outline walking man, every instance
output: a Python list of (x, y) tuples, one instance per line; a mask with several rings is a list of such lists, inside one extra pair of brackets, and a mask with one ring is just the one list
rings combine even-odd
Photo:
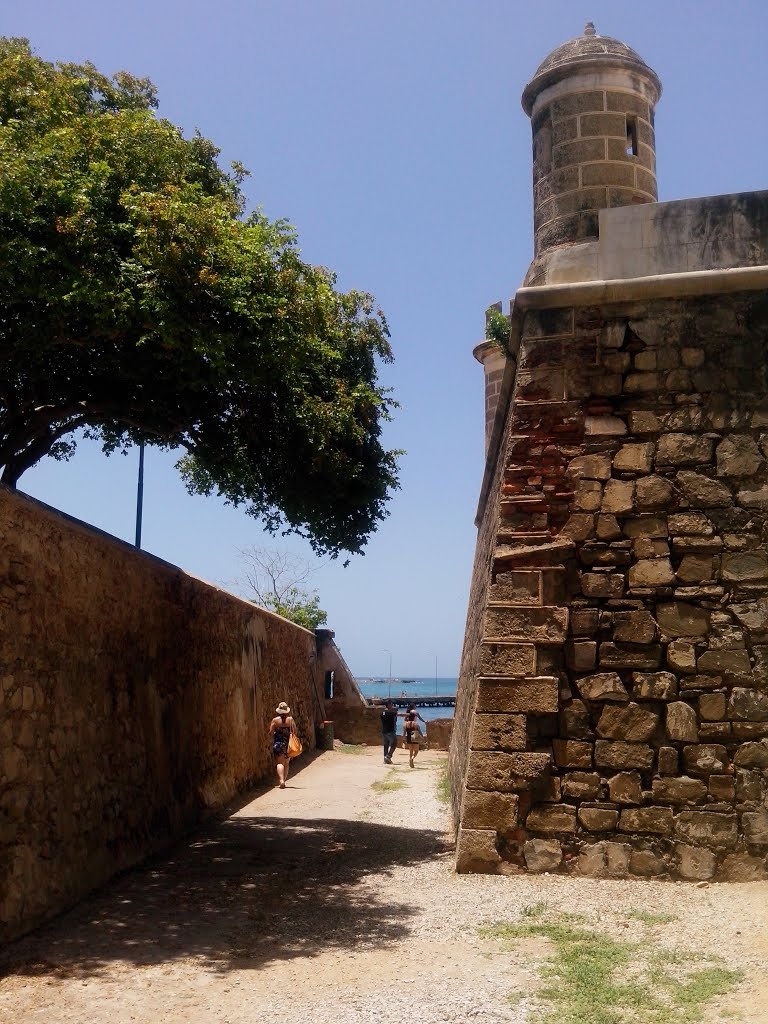
[(398, 713), (393, 701), (390, 699), (386, 701), (385, 709), (382, 712), (381, 717), (384, 758), (384, 764), (392, 764), (392, 756), (397, 746), (397, 723)]

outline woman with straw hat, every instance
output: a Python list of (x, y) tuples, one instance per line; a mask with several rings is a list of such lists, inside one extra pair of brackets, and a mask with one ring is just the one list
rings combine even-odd
[(271, 721), (269, 733), (272, 743), (272, 753), (276, 768), (280, 788), (284, 788), (288, 777), (290, 761), (288, 751), (288, 746), (291, 735), (296, 733), (295, 721), (291, 716), (291, 710), (286, 702), (282, 701), (276, 708), (276, 717)]

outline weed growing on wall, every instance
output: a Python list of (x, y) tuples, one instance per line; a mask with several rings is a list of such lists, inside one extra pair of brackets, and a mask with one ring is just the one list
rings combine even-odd
[(446, 806), (450, 804), (451, 798), (451, 788), (450, 777), (447, 762), (440, 769), (437, 784), (437, 797), (440, 803)]

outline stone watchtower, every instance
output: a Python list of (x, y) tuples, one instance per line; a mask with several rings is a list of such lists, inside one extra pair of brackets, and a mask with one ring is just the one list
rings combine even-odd
[(522, 95), (533, 129), (535, 258), (511, 305), (506, 359), (490, 341), (474, 350), (486, 369), (486, 464), (477, 518), (478, 534), (451, 754), (459, 871), (556, 871), (589, 875), (743, 879), (768, 875), (768, 313), (768, 192), (657, 203), (653, 111), (662, 91), (658, 77), (631, 48), (587, 25), (583, 35), (559, 47), (541, 64)]
[(591, 22), (587, 24), (583, 35), (556, 48), (539, 67), (522, 95), (523, 107), (532, 123), (535, 263), (546, 251), (565, 244), (597, 242), (599, 210), (657, 200), (654, 124), (654, 110), (662, 90), (658, 77), (631, 48), (613, 38), (598, 36)]

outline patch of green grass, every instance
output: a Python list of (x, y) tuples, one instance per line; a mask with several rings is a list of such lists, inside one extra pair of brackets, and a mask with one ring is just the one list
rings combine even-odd
[(566, 913), (564, 912), (559, 915), (561, 920), (574, 923), (586, 923), (588, 919), (585, 915), (577, 913)]
[[(718, 965), (714, 965), (697, 969), (681, 981), (664, 972), (659, 977), (659, 984), (673, 991), (678, 1005), (683, 1009), (697, 1010), (699, 1006), (716, 996), (726, 994), (737, 980), (741, 980), (742, 972), (730, 970)], [(688, 1016), (680, 1019), (688, 1020)], [(694, 1016), (691, 1020), (699, 1019)]]
[[(521, 912), (523, 918), (537, 920), (549, 913), (550, 907), (546, 901), (539, 901), (536, 903), (524, 906)], [(574, 913), (558, 912), (556, 916), (558, 923), (582, 923), (586, 921), (586, 917), (582, 914)]]
[(447, 762), (441, 768), (437, 783), (437, 797), (440, 803), (447, 805), (451, 803), (451, 785), (449, 772)]
[(725, 970), (714, 957), (707, 957), (708, 965), (695, 969), (677, 971), (674, 975), (664, 968), (668, 964), (690, 964), (692, 958), (676, 955), (682, 951), (650, 951), (645, 945), (618, 940), (590, 929), (575, 926), (568, 918), (576, 915), (553, 915), (547, 921), (547, 904), (542, 902), (523, 908), (523, 921), (484, 928), (482, 934), (502, 940), (517, 940), (535, 936), (546, 938), (554, 945), (554, 954), (542, 967), (543, 986), (535, 996), (545, 1004), (541, 1024), (670, 1024), (693, 1024), (701, 1019), (703, 1005), (715, 996), (725, 994), (741, 977), (740, 972)]
[(663, 949), (654, 953), (649, 956), (649, 962), (653, 965), (661, 967), (673, 966), (702, 961), (708, 959), (705, 954), (698, 952), (684, 950), (670, 949)]
[(341, 753), (353, 755), (361, 755), (367, 752), (369, 748), (368, 746), (360, 744), (342, 744), (340, 747), (336, 748)]
[(549, 909), (549, 904), (545, 901), (540, 901), (536, 903), (524, 906), (521, 912), (523, 917), (529, 919), (540, 919)]
[(375, 791), (380, 793), (396, 791), (407, 787), (403, 779), (391, 778), (385, 778), (385, 779), (377, 781), (371, 784), (371, 788)]
[(678, 920), (676, 915), (663, 913), (654, 913), (639, 909), (633, 908), (626, 913), (626, 917), (640, 921), (645, 924), (651, 926), (659, 924), (668, 923)]
[(555, 922), (535, 924), (521, 923), (489, 927), (482, 930), (483, 935), (503, 940), (512, 940), (537, 935), (549, 939), (554, 942), (563, 942), (576, 941), (584, 935), (589, 934), (573, 928), (568, 922), (554, 921)]

